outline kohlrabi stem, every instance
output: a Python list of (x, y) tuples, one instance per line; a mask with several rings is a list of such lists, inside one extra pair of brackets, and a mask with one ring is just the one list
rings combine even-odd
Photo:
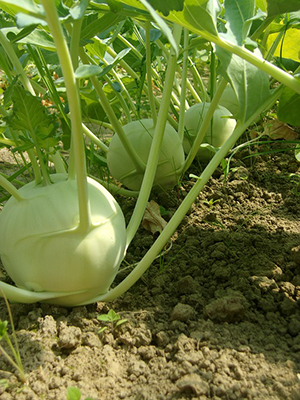
[(188, 68), (187, 70), (188, 62), (188, 52), (189, 32), (187, 28), (184, 28), (184, 49), (186, 49), (183, 54), (182, 72), (181, 77), (181, 87), (180, 102), (179, 117), (178, 134), (181, 140), (181, 142), (183, 141), (184, 133), (184, 118), (185, 112), (186, 94), (187, 78), (187, 74)]
[(16, 200), (21, 201), (24, 199), (20, 194), (13, 184), (4, 177), (1, 174), (0, 176), (0, 186), (2, 186), (9, 194), (13, 196)]
[(200, 98), (202, 102), (205, 102), (210, 100), (210, 98), (208, 94), (200, 74), (193, 60), (189, 57), (189, 60), (193, 75), (193, 77), (195, 84), (196, 87), (199, 86), (200, 94), (199, 96), (198, 91), (195, 90), (194, 87), (190, 88), (192, 94), (195, 99), (197, 100), (197, 99), (193, 93), (195, 91)]
[(103, 151), (107, 153), (108, 149), (108, 146), (105, 145), (90, 129), (84, 124), (82, 124), (83, 130), (86, 136), (94, 143)]
[[(127, 248), (135, 235), (144, 214), (152, 187), (158, 162), (161, 144), (163, 139), (168, 114), (173, 86), (174, 76), (177, 64), (177, 56), (173, 48), (170, 50), (170, 55), (166, 72), (165, 83), (158, 115), (157, 121), (149, 154), (147, 164), (138, 199), (129, 223), (127, 229)], [(181, 35), (182, 29), (179, 25), (174, 25), (173, 35), (176, 43), (179, 43)]]
[[(102, 106), (107, 115), (107, 116), (115, 131), (118, 135), (122, 144), (130, 157), (135, 167), (138, 172), (142, 172), (145, 170), (145, 166), (131, 144), (126, 135), (122, 127), (111, 106), (103, 90), (101, 85), (96, 76), (91, 76), (91, 80), (99, 99)], [(85, 64), (89, 64), (89, 60), (83, 49), (80, 49), (80, 55), (81, 59)]]
[(5, 36), (1, 30), (0, 31), (0, 43), (4, 49), (12, 64), (16, 72), (19, 76), (22, 83), (25, 89), (29, 91), (31, 94), (35, 96), (35, 92), (31, 84), (29, 79), (26, 74), (19, 59), (16, 54), (11, 43)]
[(148, 96), (151, 110), (151, 115), (154, 123), (154, 127), (156, 125), (157, 117), (157, 113), (154, 98), (152, 87), (152, 67), (151, 58), (152, 58), (150, 34), (151, 29), (151, 25), (150, 21), (146, 21), (145, 23), (146, 45), (146, 69), (147, 83), (149, 92)]
[(83, 137), (82, 132), (82, 123), (80, 99), (76, 80), (70, 54), (60, 23), (56, 7), (55, 0), (40, 0), (45, 10), (47, 22), (54, 40), (64, 78), (70, 113), (72, 140), (72, 148), (74, 156), (74, 160), (78, 194), (79, 214), (79, 224), (78, 229), (87, 230), (91, 227), (91, 221), (90, 206), (88, 192), (87, 180), (86, 163)]
[(66, 174), (66, 168), (64, 162), (60, 153), (58, 150), (56, 151), (52, 148), (49, 150), (53, 152), (50, 156), (50, 159), (54, 164), (56, 171), (56, 173), (62, 173)]
[(206, 132), (209, 128), (215, 111), (219, 103), (220, 98), (227, 85), (227, 81), (223, 78), (220, 83), (212, 100), (201, 125), (193, 143), (184, 164), (183, 173), (185, 173), (190, 166), (194, 159), (199, 149), (199, 147), (202, 142)]
[[(248, 127), (254, 120), (253, 116), (242, 124), (238, 126), (209, 163), (181, 204), (164, 229), (146, 254), (131, 273), (118, 285), (107, 293), (92, 300), (95, 301), (112, 301), (114, 300), (126, 292), (143, 274), (150, 266), (154, 260), (167, 243), (185, 216), (203, 188), (209, 180), (221, 161)], [(281, 93), (283, 85), (275, 90), (271, 96), (258, 110), (261, 113), (272, 106)]]
[(80, 40), (81, 28), (83, 20), (83, 17), (81, 18), (73, 21), (72, 26), (71, 32), (70, 53), (74, 71), (76, 70), (78, 66), (79, 56), (79, 46)]

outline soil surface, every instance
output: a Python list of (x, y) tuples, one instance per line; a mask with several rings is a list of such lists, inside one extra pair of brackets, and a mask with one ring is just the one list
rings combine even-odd
[[(232, 160), (229, 173), (225, 180), (222, 169), (218, 169), (184, 219), (172, 239), (172, 248), (157, 259), (140, 281), (118, 300), (110, 304), (98, 303), (83, 307), (65, 308), (41, 303), (32, 305), (10, 304), (23, 363), (27, 376), (26, 385), (19, 382), (14, 369), (0, 355), (0, 400), (66, 400), (68, 387), (79, 387), (83, 399), (106, 400), (237, 399), (279, 399), (300, 400), (300, 165), (293, 156), (293, 152), (275, 153), (247, 158), (248, 150), (243, 150)], [(152, 197), (166, 212), (165, 219), (170, 218), (192, 185), (193, 179), (187, 176), (180, 188)], [(129, 250), (124, 267), (139, 260), (155, 240), (155, 236), (141, 227)], [(98, 316), (109, 313), (110, 308), (127, 321), (119, 326), (99, 321)], [(134, 202), (118, 198), (126, 216), (130, 215)], [(4, 301), (0, 299), (0, 319), (9, 320)], [(200, 174), (200, 167), (195, 163), (192, 173)], [(121, 281), (127, 270), (118, 275), (116, 282)]]

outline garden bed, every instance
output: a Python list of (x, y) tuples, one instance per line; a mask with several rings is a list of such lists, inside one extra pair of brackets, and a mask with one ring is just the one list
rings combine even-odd
[[(236, 154), (226, 180), (221, 169), (217, 170), (173, 236), (171, 248), (159, 257), (144, 276), (123, 296), (112, 303), (98, 303), (83, 307), (65, 308), (41, 303), (29, 305), (11, 304), (12, 311), (23, 363), (27, 376), (27, 383), (22, 385), (2, 355), (0, 358), (0, 400), (66, 400), (67, 388), (72, 386), (80, 389), (83, 399), (88, 396), (96, 400), (243, 399), (300, 399), (300, 182), (299, 178), (300, 168), (291, 151), (246, 158), (246, 151)], [(164, 218), (169, 219), (186, 194), (193, 179), (187, 176), (180, 187), (152, 198), (166, 211)], [(152, 244), (156, 236), (141, 227), (128, 252), (123, 268), (138, 261)], [(96, 318), (111, 309), (128, 321), (117, 327), (112, 323), (105, 324)], [(134, 203), (118, 198), (125, 214), (130, 215)], [(4, 301), (0, 299), (0, 316), (2, 320), (9, 320)], [(199, 167), (195, 164), (191, 172), (200, 175)], [(117, 282), (127, 273), (128, 269), (117, 276)], [(106, 330), (98, 333), (106, 325)]]

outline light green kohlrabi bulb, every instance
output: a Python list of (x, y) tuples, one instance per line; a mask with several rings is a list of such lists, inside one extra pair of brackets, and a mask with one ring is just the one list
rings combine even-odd
[[(178, 134), (172, 126), (167, 123), (161, 147), (153, 188), (158, 191), (161, 190), (171, 189), (177, 184), (185, 159), (183, 148)], [(112, 176), (118, 180), (131, 190), (139, 190), (144, 176), (144, 171), (137, 172), (131, 159), (121, 142), (118, 135), (114, 135), (111, 141), (107, 155), (107, 163)], [(152, 119), (143, 119), (128, 123), (122, 128), (134, 149), (146, 167), (155, 127)]]
[[(216, 148), (220, 148), (232, 133), (236, 125), (236, 120), (232, 118), (231, 113), (224, 107), (219, 105), (216, 109), (213, 116), (212, 126), (210, 125), (206, 132), (202, 142), (211, 145)], [(184, 151), (188, 153), (202, 124), (209, 107), (211, 103), (197, 103), (188, 109), (185, 114), (185, 135), (183, 143)], [(210, 160), (215, 153), (207, 148), (200, 147), (197, 154), (197, 158), (201, 161), (206, 162)]]
[(46, 186), (39, 185), (35, 186), (34, 182), (27, 184), (19, 190), (23, 200), (17, 200), (11, 196), (0, 214), (0, 253), (3, 265), (9, 275), (18, 287), (28, 291), (41, 292), (53, 292), (64, 293), (48, 302), (69, 306), (76, 305), (88, 301), (97, 295), (107, 292), (117, 273), (120, 264), (124, 256), (126, 239), (125, 223), (122, 211), (110, 193), (94, 180), (88, 178), (88, 190), (90, 202), (92, 225), (85, 231), (78, 229), (79, 213), (76, 181), (68, 179), (65, 174), (50, 175), (53, 184)]

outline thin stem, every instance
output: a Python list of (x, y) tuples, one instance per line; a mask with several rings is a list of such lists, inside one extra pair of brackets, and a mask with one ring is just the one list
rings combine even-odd
[(1, 30), (0, 31), (0, 43), (4, 49), (11, 62), (15, 69), (15, 70), (20, 77), (20, 79), (25, 89), (29, 91), (31, 94), (35, 96), (35, 93), (30, 81), (25, 72), (15, 52), (11, 43), (5, 36)]
[(93, 142), (103, 151), (107, 153), (108, 149), (108, 146), (105, 145), (90, 129), (84, 124), (82, 124), (83, 130), (86, 136)]
[(82, 132), (82, 123), (80, 99), (71, 58), (63, 33), (60, 23), (56, 7), (54, 0), (41, 0), (46, 14), (47, 21), (55, 43), (60, 62), (65, 84), (70, 112), (72, 139), (72, 148), (74, 156), (74, 160), (78, 193), (79, 215), (79, 224), (78, 229), (85, 231), (91, 227), (91, 219), (89, 198), (88, 193), (87, 178), (86, 163), (84, 147), (84, 142)]
[(20, 201), (24, 200), (24, 199), (20, 194), (19, 192), (11, 182), (1, 175), (0, 176), (0, 185), (11, 195), (17, 200)]
[[(102, 106), (107, 115), (107, 116), (119, 138), (131, 159), (135, 167), (138, 172), (142, 172), (145, 170), (145, 166), (129, 141), (124, 131), (109, 102), (101, 86), (101, 85), (96, 76), (93, 76), (90, 78), (92, 82), (96, 92), (99, 97)], [(89, 60), (87, 56), (83, 50), (80, 51), (80, 56), (82, 60), (85, 64), (89, 64)]]
[(81, 28), (83, 20), (83, 17), (81, 18), (73, 21), (71, 33), (70, 52), (72, 62), (74, 71), (77, 69), (79, 60), (79, 46), (80, 40)]
[[(172, 47), (166, 73), (164, 90), (163, 91), (161, 105), (159, 111), (152, 142), (148, 158), (148, 160), (138, 199), (129, 223), (127, 229), (127, 248), (134, 237), (139, 226), (143, 216), (149, 197), (152, 187), (155, 175), (159, 157), (160, 149), (164, 134), (173, 86), (173, 82), (177, 63), (177, 57), (175, 52)], [(181, 35), (182, 29), (179, 25), (174, 25), (174, 33), (173, 33), (176, 43), (179, 43)]]
[(12, 334), (14, 342), (14, 346), (13, 346), (9, 337), (7, 333), (5, 338), (10, 347), (16, 361), (21, 381), (26, 383), (26, 379), (22, 362), (20, 355), (20, 352), (17, 338), (13, 319), (11, 309), (8, 301), (2, 290), (1, 289), (2, 295), (4, 298), (9, 316), (10, 324), (11, 324)]
[[(183, 54), (183, 63), (182, 67), (181, 84), (180, 105), (179, 113), (179, 117), (178, 134), (181, 140), (181, 142), (183, 141), (184, 133), (184, 125), (185, 105), (184, 107), (186, 100), (186, 91), (187, 83), (188, 51), (186, 50)], [(185, 29), (184, 27), (184, 48), (187, 49), (189, 41), (189, 32), (186, 27)]]
[(152, 87), (152, 79), (151, 50), (151, 43), (150, 39), (151, 23), (147, 20), (145, 24), (146, 42), (146, 65), (147, 83), (149, 91), (148, 97), (149, 99), (151, 111), (151, 114), (154, 124), (155, 127), (157, 119), (157, 114)]

